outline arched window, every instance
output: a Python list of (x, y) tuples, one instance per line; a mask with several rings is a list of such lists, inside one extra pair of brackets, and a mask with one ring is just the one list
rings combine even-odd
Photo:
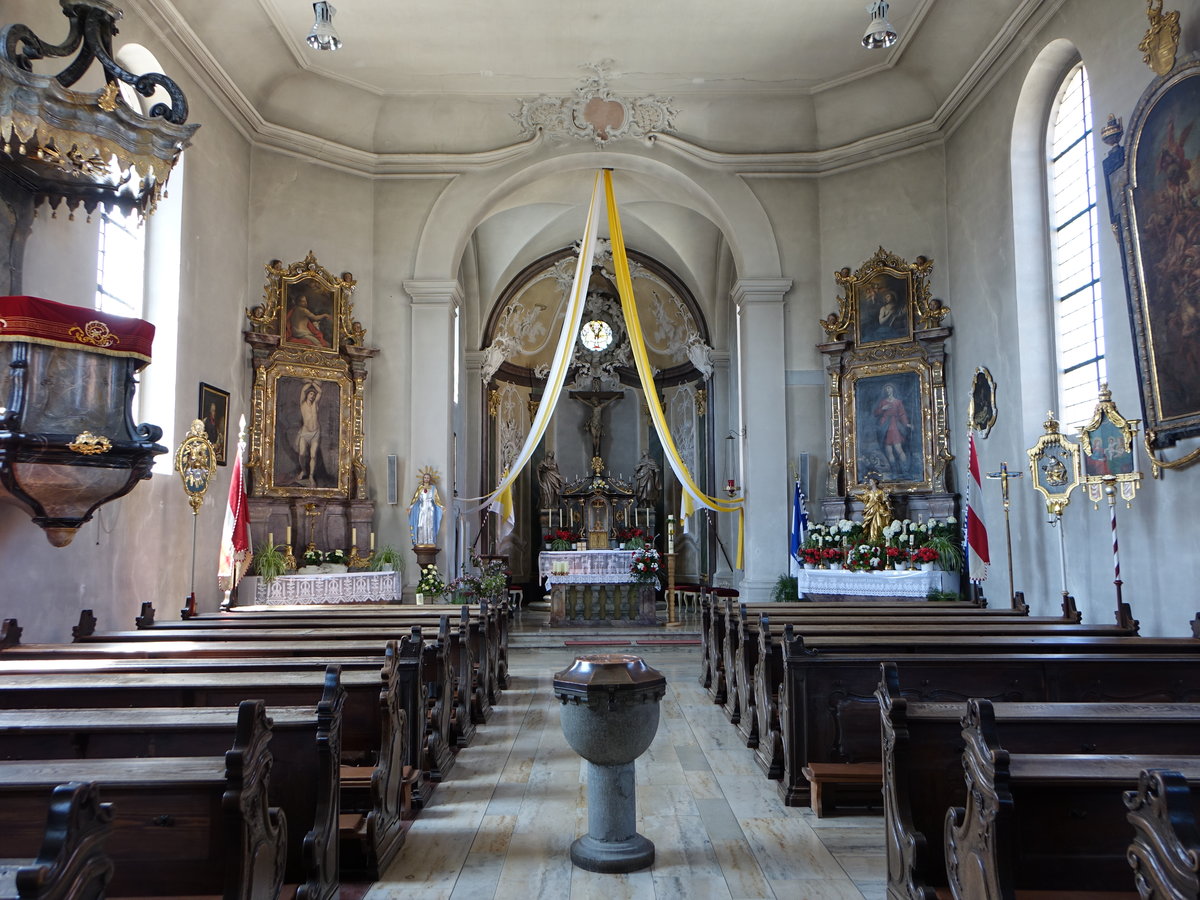
[(1100, 384), (1106, 380), (1104, 330), (1102, 313), (1092, 109), (1086, 71), (1081, 62), (1063, 80), (1049, 119), (1047, 164), (1051, 250), (1055, 306), (1059, 417), (1066, 427), (1084, 422), (1094, 408)]

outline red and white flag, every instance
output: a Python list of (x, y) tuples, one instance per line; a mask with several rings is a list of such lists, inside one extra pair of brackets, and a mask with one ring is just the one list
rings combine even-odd
[(988, 566), (990, 562), (987, 531), (983, 516), (981, 478), (973, 431), (969, 435), (969, 473), (966, 520), (968, 553), (968, 572), (971, 581), (980, 582), (986, 579)]
[(239, 427), (239, 441), (234, 461), (227, 508), (222, 533), (218, 575), (218, 586), (223, 591), (232, 591), (240, 581), (249, 567), (252, 556), (248, 502), (243, 475), (242, 459), (246, 445), (241, 436), (245, 428), (245, 417), (241, 416)]

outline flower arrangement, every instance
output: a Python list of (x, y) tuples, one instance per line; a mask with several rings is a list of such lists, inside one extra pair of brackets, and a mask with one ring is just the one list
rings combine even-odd
[(324, 554), (324, 562), (332, 564), (346, 564), (348, 559), (347, 555), (343, 550), (337, 549), (331, 549)]
[(835, 547), (825, 547), (820, 552), (820, 557), (822, 562), (827, 565), (840, 564), (844, 557), (843, 551), (839, 548)]
[(445, 592), (453, 602), (464, 603), (477, 603), (482, 599), (497, 599), (502, 596), (508, 585), (508, 573), (502, 560), (482, 560), (472, 553), (470, 563), (478, 572), (470, 572), (465, 570), (445, 587)]
[(804, 547), (800, 549), (802, 563), (809, 566), (816, 566), (821, 564), (822, 560), (822, 551), (815, 547)]
[(618, 529), (616, 533), (617, 541), (624, 543), (629, 549), (639, 549), (645, 547), (647, 535), (645, 531), (641, 528), (634, 527), (632, 528)]
[(914, 562), (921, 563), (931, 563), (938, 560), (938, 554), (937, 550), (929, 546), (921, 546), (912, 552), (911, 557)]
[(579, 534), (569, 529), (558, 529), (545, 535), (545, 540), (549, 545), (551, 550), (560, 551), (570, 550), (573, 544), (581, 539)]
[(306, 549), (302, 556), (303, 565), (308, 566), (319, 566), (325, 562), (325, 554), (321, 551), (314, 549)]
[(651, 547), (643, 547), (633, 554), (630, 565), (630, 572), (636, 582), (641, 583), (657, 583), (660, 566), (660, 557), (658, 551)]
[(853, 547), (847, 553), (845, 564), (848, 569), (855, 571), (873, 571), (882, 569), (885, 556), (882, 548), (878, 546), (864, 543)]
[(436, 565), (428, 564), (421, 569), (421, 574), (416, 587), (416, 592), (424, 595), (439, 596), (445, 592), (445, 583)]
[(829, 566), (843, 561), (848, 568), (861, 571), (880, 569), (890, 565), (902, 565), (907, 562), (938, 562), (941, 568), (948, 571), (956, 571), (962, 566), (963, 556), (961, 528), (954, 516), (941, 519), (931, 517), (923, 521), (894, 520), (885, 527), (878, 543), (869, 542), (861, 524), (844, 519), (832, 524), (810, 525), (801, 548), (801, 561), (807, 565)]

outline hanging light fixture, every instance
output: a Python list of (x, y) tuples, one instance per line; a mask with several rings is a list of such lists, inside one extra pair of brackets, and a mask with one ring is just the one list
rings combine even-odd
[(869, 49), (884, 49), (893, 45), (897, 39), (897, 33), (893, 26), (886, 20), (889, 7), (887, 0), (874, 0), (867, 7), (868, 12), (872, 17), (862, 39), (863, 47)]
[(313, 27), (307, 37), (307, 42), (314, 50), (329, 51), (334, 51), (341, 48), (342, 42), (332, 24), (332, 19), (337, 9), (330, 3), (323, 0), (313, 3), (315, 19)]

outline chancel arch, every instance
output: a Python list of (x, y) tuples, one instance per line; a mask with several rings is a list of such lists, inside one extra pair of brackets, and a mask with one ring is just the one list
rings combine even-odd
[[(583, 329), (573, 337), (569, 377), (542, 443), (514, 488), (515, 530), (502, 541), (516, 579), (536, 580), (536, 558), (550, 532), (573, 531), (582, 539), (617, 545), (631, 532), (665, 535), (667, 515), (679, 515), (680, 494), (646, 411), (615, 284), (610, 246), (602, 240), (588, 284)], [(485, 395), (480, 414), (481, 492), (489, 490), (517, 451), (543, 395), (550, 365), (560, 336), (578, 251), (566, 246), (527, 265), (500, 290), (484, 326), (478, 385)], [(714, 370), (710, 328), (700, 306), (681, 278), (653, 257), (630, 250), (631, 273), (642, 330), (671, 431), (682, 457), (698, 482), (712, 490), (714, 430), (708, 404)], [(710, 571), (710, 533), (704, 516), (698, 515), (691, 533), (677, 540), (680, 579), (692, 579)]]

